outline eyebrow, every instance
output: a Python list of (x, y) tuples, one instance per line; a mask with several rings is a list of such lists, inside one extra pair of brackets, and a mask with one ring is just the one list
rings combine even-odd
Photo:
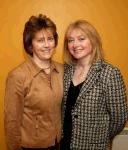
[[(84, 35), (79, 35), (77, 36), (78, 38), (83, 37), (87, 37)], [(75, 37), (69, 36), (67, 37), (69, 38), (73, 38)]]

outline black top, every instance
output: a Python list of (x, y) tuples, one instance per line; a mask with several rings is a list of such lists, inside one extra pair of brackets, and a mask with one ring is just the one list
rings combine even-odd
[(64, 136), (61, 143), (61, 150), (70, 150), (71, 133), (72, 129), (72, 118), (71, 113), (72, 109), (74, 106), (76, 102), (76, 100), (79, 94), (81, 88), (83, 84), (83, 82), (76, 86), (75, 87), (73, 83), (71, 80), (70, 86), (68, 92), (66, 104), (65, 116), (64, 119), (63, 130)]

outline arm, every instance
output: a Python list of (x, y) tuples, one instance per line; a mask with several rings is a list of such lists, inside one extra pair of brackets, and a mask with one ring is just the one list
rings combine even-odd
[(109, 130), (110, 134), (110, 138), (112, 139), (121, 131), (122, 131), (128, 118), (127, 103), (126, 105), (127, 100), (126, 95), (126, 91), (123, 79), (119, 70), (117, 69), (113, 69), (111, 72), (108, 82), (107, 95), (107, 101), (106, 101), (109, 114), (110, 114), (110, 126)]
[(4, 117), (5, 132), (7, 144), (9, 150), (20, 150), (21, 135), (20, 130), (21, 122), (22, 118), (23, 102), (23, 82), (20, 77), (19, 75), (19, 78), (17, 74), (10, 74), (7, 79), (5, 93), (5, 104), (4, 111), (5, 115)]

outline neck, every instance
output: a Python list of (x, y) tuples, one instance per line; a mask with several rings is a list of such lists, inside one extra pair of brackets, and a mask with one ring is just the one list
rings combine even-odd
[(79, 59), (77, 62), (77, 65), (76, 66), (81, 68), (85, 68), (91, 66), (90, 59), (90, 57), (88, 58)]
[(42, 69), (49, 69), (51, 64), (51, 59), (45, 60), (41, 60), (36, 57), (33, 57), (34, 62), (38, 65), (37, 66), (41, 68)]

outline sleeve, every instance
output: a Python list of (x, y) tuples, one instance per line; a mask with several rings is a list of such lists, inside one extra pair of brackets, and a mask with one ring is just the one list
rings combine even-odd
[(119, 70), (116, 68), (111, 71), (110, 77), (108, 82), (107, 97), (107, 106), (110, 117), (110, 123), (109, 127), (110, 139), (113, 139), (118, 133), (122, 131), (124, 127), (126, 122), (128, 119), (128, 110), (127, 105), (126, 90), (124, 82), (121, 74)]
[(21, 135), (20, 131), (21, 123), (23, 108), (23, 100), (24, 96), (23, 91), (23, 81), (20, 76), (17, 75), (19, 74), (10, 74), (7, 79), (6, 84), (5, 94), (4, 109), (4, 121), (5, 131), (6, 141), (8, 149), (9, 150), (19, 150), (21, 149), (20, 145), (21, 139)]

